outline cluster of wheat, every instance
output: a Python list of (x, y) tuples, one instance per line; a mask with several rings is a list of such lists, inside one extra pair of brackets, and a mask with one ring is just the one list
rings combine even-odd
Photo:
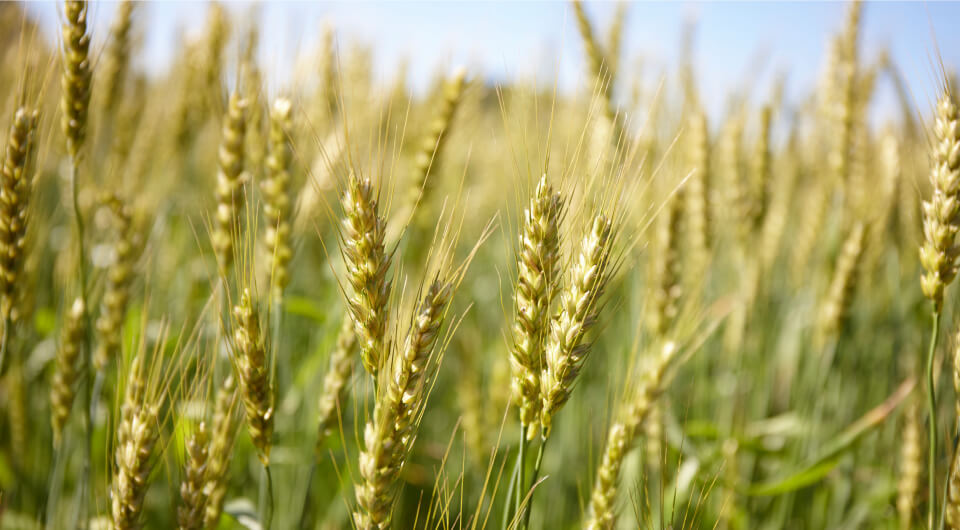
[[(933, 109), (914, 108), (908, 83), (885, 50), (864, 50), (859, 38), (867, 6), (851, 2), (830, 40), (819, 84), (805, 98), (791, 99), (781, 82), (766, 94), (746, 83), (721, 114), (705, 107), (690, 49), (677, 69), (653, 76), (622, 49), (627, 5), (616, 8), (610, 28), (597, 27), (589, 5), (569, 4), (587, 67), (578, 89), (567, 92), (519, 78), (493, 86), (475, 69), (440, 70), (428, 91), (414, 95), (402, 67), (386, 84), (375, 80), (371, 49), (323, 30), (317, 50), (302, 52), (290, 79), (272, 79), (259, 60), (259, 15), (211, 3), (202, 35), (179, 42), (169, 70), (148, 76), (134, 61), (151, 26), (142, 5), (123, 0), (104, 34), (91, 32), (92, 5), (69, 0), (56, 9), (61, 26), (53, 45), (19, 4), (0, 3), (0, 117), (5, 133), (0, 185), (0, 528), (757, 528), (960, 527), (960, 334), (950, 288), (960, 268), (960, 121), (953, 78), (943, 71)], [(900, 96), (899, 118), (873, 124), (874, 92), (885, 83)]]

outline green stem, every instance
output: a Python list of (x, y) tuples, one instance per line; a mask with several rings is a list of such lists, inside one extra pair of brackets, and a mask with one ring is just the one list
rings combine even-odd
[(9, 337), (10, 337), (9, 329), (11, 325), (11, 319), (6, 316), (3, 320), (2, 334), (0, 334), (0, 374), (2, 374), (4, 362), (8, 348)]
[(514, 502), (515, 491), (517, 487), (517, 483), (519, 476), (519, 467), (520, 463), (519, 456), (515, 460), (515, 464), (508, 487), (506, 497), (501, 528), (504, 530), (508, 530), (512, 521), (514, 514)]
[(302, 530), (307, 529), (312, 521), (312, 513), (310, 500), (312, 495), (312, 485), (317, 465), (318, 458), (311, 463), (308, 473), (304, 496), (303, 502), (301, 508), (301, 512), (299, 520), (298, 528)]
[(939, 332), (940, 314), (935, 308), (933, 319), (929, 351), (928, 350), (926, 369), (929, 424), (928, 484), (929, 499), (928, 506), (928, 528), (934, 529), (936, 509), (936, 482), (935, 473), (936, 469), (937, 439), (936, 400), (934, 382), (934, 361)]
[(544, 437), (541, 437), (541, 443), (539, 447), (531, 479), (531, 487), (528, 498), (523, 510), (520, 529), (525, 530), (528, 528), (530, 515), (532, 508), (533, 497), (542, 463), (546, 445), (548, 438)]
[(517, 470), (518, 475), (516, 492), (513, 513), (519, 513), (523, 497), (523, 493), (525, 485), (525, 466), (527, 439), (527, 427), (521, 423)]
[(84, 420), (86, 436), (81, 479), (79, 500), (80, 506), (78, 524), (82, 527), (86, 528), (86, 491), (90, 480), (93, 443), (93, 418), (91, 411), (93, 390), (90, 375), (92, 364), (89, 314), (90, 310), (87, 295), (87, 282), (86, 259), (84, 240), (85, 229), (78, 198), (78, 170), (79, 162), (77, 158), (73, 157), (70, 162), (70, 176), (72, 205), (77, 243), (78, 257), (78, 277), (81, 300), (84, 306), (83, 319), (83, 352), (84, 407)]
[(261, 505), (259, 510), (263, 519), (262, 523), (265, 530), (270, 530), (272, 524), (272, 520), (274, 509), (273, 484), (271, 471), (269, 465), (264, 465), (263, 470), (266, 481), (261, 480), (260, 487), (260, 497), (259, 504)]

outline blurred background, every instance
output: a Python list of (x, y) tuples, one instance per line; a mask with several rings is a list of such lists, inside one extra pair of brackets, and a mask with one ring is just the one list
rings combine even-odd
[[(569, 91), (586, 82), (583, 53), (569, 4), (561, 1), (526, 2), (224, 2), (232, 17), (257, 17), (263, 39), (259, 51), (268, 86), (291, 79), (296, 57), (310, 57), (302, 51), (317, 50), (325, 23), (335, 28), (339, 42), (361, 43), (372, 48), (374, 75), (386, 85), (400, 67), (408, 68), (410, 88), (417, 94), (427, 90), (437, 69), (463, 65), (494, 83), (513, 80), (520, 76)], [(623, 50), (629, 68), (626, 75), (654, 80), (672, 73), (688, 48), (707, 112), (716, 118), (732, 93), (743, 93), (748, 85), (753, 94), (767, 94), (778, 76), (787, 76), (787, 100), (811, 92), (822, 69), (829, 37), (843, 25), (844, 2), (632, 2), (627, 6)], [(935, 58), (938, 51), (946, 65), (960, 64), (960, 37), (951, 25), (960, 17), (960, 4), (953, 2), (871, 2), (863, 17), (862, 47), (874, 53), (885, 49), (908, 81), (918, 111), (928, 112), (934, 98)], [(207, 6), (204, 2), (145, 3), (142, 17), (149, 25), (137, 63), (151, 74), (164, 73), (176, 56), (180, 35), (197, 40), (202, 37)], [(57, 37), (59, 3), (37, 2), (26, 4), (51, 42)], [(894, 91), (885, 81), (878, 84), (870, 113), (873, 120), (897, 114)], [(90, 7), (94, 38), (105, 35), (118, 2), (99, 2)], [(617, 10), (617, 2), (592, 2), (585, 7), (598, 28), (608, 27)]]

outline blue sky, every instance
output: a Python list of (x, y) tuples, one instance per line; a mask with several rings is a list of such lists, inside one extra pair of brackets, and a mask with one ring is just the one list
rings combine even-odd
[[(300, 50), (314, 50), (323, 24), (332, 23), (341, 42), (363, 41), (373, 47), (377, 78), (387, 81), (400, 60), (406, 57), (414, 88), (425, 86), (436, 69), (462, 65), (495, 81), (523, 75), (551, 84), (556, 78), (563, 89), (572, 89), (585, 82), (583, 52), (568, 3), (552, 2), (301, 2), (227, 3), (231, 12), (241, 17), (257, 7), (262, 25), (262, 57), (268, 65), (268, 80), (275, 85), (289, 78), (293, 59)], [(701, 91), (712, 113), (718, 112), (729, 94), (744, 85), (745, 78), (757, 97), (765, 97), (772, 78), (779, 72), (788, 72), (788, 97), (800, 97), (815, 86), (829, 35), (842, 26), (847, 5), (835, 2), (672, 2), (630, 3), (625, 31), (624, 58), (641, 57), (649, 75), (675, 71), (684, 21), (696, 20), (695, 66)], [(947, 68), (960, 65), (960, 36), (953, 26), (960, 17), (960, 3), (883, 2), (865, 5), (862, 57), (872, 59), (881, 46), (887, 46), (908, 80), (918, 110), (929, 109), (936, 77), (931, 61), (935, 48), (934, 33)], [(141, 5), (140, 20), (149, 20), (142, 63), (158, 71), (170, 63), (178, 32), (199, 33), (203, 28), (207, 4), (199, 2), (164, 2)], [(39, 17), (50, 39), (55, 39), (58, 9), (57, 3), (31, 3), (27, 10)], [(587, 10), (599, 31), (605, 31), (617, 6), (613, 2), (587, 3)], [(90, 10), (96, 36), (105, 34), (116, 3), (96, 3)], [(889, 86), (880, 86), (873, 115), (896, 115), (895, 103)]]

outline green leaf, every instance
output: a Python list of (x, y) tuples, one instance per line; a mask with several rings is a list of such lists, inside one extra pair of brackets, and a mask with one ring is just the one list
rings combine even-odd
[(284, 301), (284, 307), (287, 313), (312, 319), (320, 323), (326, 322), (327, 318), (327, 312), (315, 301), (309, 298), (300, 296), (288, 296)]
[(853, 448), (862, 436), (881, 424), (909, 394), (915, 384), (914, 379), (909, 379), (900, 385), (895, 392), (882, 403), (868, 412), (863, 416), (845, 429), (831, 441), (825, 444), (824, 448), (816, 458), (799, 471), (790, 474), (786, 477), (752, 487), (747, 490), (747, 495), (761, 496), (779, 495), (814, 484), (827, 475), (837, 464), (844, 453)]

